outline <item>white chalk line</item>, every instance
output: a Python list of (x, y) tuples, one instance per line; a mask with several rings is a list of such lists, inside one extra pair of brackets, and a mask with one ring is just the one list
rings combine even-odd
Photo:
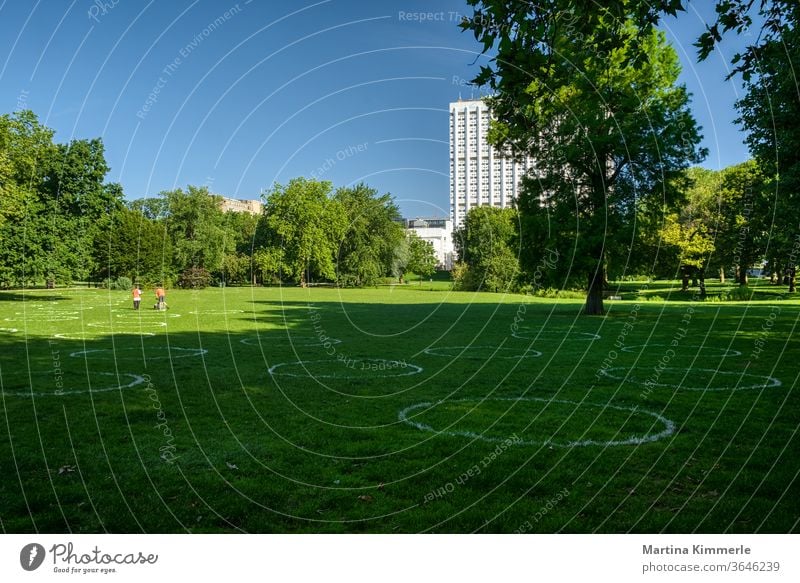
[[(288, 340), (291, 345), (298, 346), (320, 346), (324, 343), (316, 336), (278, 336), (272, 337), (263, 335), (258, 337), (254, 336), (241, 339), (240, 343), (251, 346), (261, 346)], [(329, 342), (332, 344), (340, 344), (342, 340), (334, 338), (326, 338), (325, 342)]]
[[(383, 378), (390, 378), (415, 375), (421, 373), (424, 369), (419, 366), (395, 360), (370, 358), (368, 359), (350, 359), (346, 361), (334, 359), (316, 360), (305, 361), (301, 360), (276, 364), (268, 369), (269, 374), (276, 376), (281, 376), (341, 379), (356, 379)], [(315, 374), (305, 369), (306, 365), (322, 363), (334, 365), (340, 369), (363, 370), (370, 372), (380, 372), (385, 373), (407, 368), (412, 370), (398, 374), (363, 375), (321, 374)], [(345, 362), (359, 363), (383, 363), (390, 368), (379, 369), (380, 365), (375, 370), (371, 365), (366, 368), (348, 366)], [(275, 372), (280, 368), (287, 366), (300, 366), (305, 368), (301, 373), (283, 372)]]
[[(138, 310), (130, 309), (132, 310), (116, 313), (115, 316), (119, 318), (124, 318), (148, 321), (150, 321), (145, 318), (166, 317), (174, 318), (181, 317), (181, 314), (173, 313), (166, 314), (162, 311), (154, 310)], [(142, 314), (148, 314), (143, 316)]]
[(4, 318), (4, 321), (9, 322), (39, 323), (44, 323), (58, 321), (65, 321), (78, 320), (80, 316), (74, 315), (75, 316), (65, 315), (53, 316), (49, 317), (45, 316), (40, 318), (37, 314), (37, 317), (10, 317)]
[(609, 374), (609, 371), (615, 370), (627, 370), (627, 367), (611, 367), (600, 371), (604, 375), (615, 380), (625, 380), (632, 383), (656, 387), (671, 388), (679, 390), (694, 391), (735, 391), (778, 387), (782, 385), (781, 381), (774, 377), (749, 373), (743, 373), (736, 371), (722, 371), (714, 369), (700, 369), (696, 368), (690, 369), (689, 374), (686, 375), (688, 369), (673, 367), (667, 367), (656, 369), (662, 372), (667, 371), (679, 371), (683, 373), (687, 376), (691, 376), (691, 372), (700, 372), (713, 373), (714, 376), (734, 376), (740, 379), (747, 377), (758, 379), (764, 379), (767, 381), (750, 385), (744, 385), (717, 387), (691, 387), (666, 383), (651, 382), (642, 380), (635, 376), (629, 376), (626, 378), (622, 376)]
[[(434, 356), (454, 358), (481, 359), (485, 360), (490, 357), (494, 358), (509, 359), (534, 358), (542, 356), (542, 352), (532, 349), (527, 349), (523, 354), (518, 354), (521, 349), (504, 347), (500, 348), (492, 346), (442, 346), (423, 349), (423, 353)], [(505, 350), (517, 353), (509, 356), (503, 356)], [(480, 354), (474, 354), (473, 351), (479, 349)], [(447, 351), (455, 352), (455, 354), (448, 353)]]
[[(90, 349), (82, 350), (70, 353), (69, 357), (79, 358), (108, 355), (117, 360), (122, 358), (127, 359), (142, 359), (142, 351), (141, 347), (129, 347), (127, 348), (118, 348), (114, 349), (110, 348)], [(186, 348), (172, 346), (168, 347), (151, 348), (148, 350), (153, 351), (157, 350), (167, 354), (160, 356), (144, 356), (144, 360), (172, 360), (182, 358), (203, 356), (208, 353), (208, 349), (190, 348)], [(135, 350), (138, 354), (134, 356), (119, 357), (116, 353), (123, 352), (130, 352)]]
[(512, 332), (512, 336), (518, 339), (530, 341), (545, 340), (549, 341), (560, 340), (568, 341), (572, 340), (593, 341), (601, 339), (600, 335), (595, 333), (574, 331), (565, 333), (558, 331), (547, 331), (535, 332), (531, 330), (521, 330), (517, 332)]
[[(53, 335), (53, 338), (56, 338), (64, 340), (83, 340), (90, 339), (95, 340), (95, 337), (89, 337), (82, 335), (70, 333), (59, 333)], [(156, 334), (152, 332), (138, 332), (137, 330), (136, 334), (140, 336), (154, 337)]]
[(18, 332), (18, 329), (16, 328), (0, 328), (0, 332), (14, 333)]
[[(722, 358), (736, 356), (743, 354), (739, 351), (728, 348), (700, 345), (681, 345), (680, 348), (694, 349), (706, 351), (714, 350), (719, 352), (717, 354), (706, 355), (708, 356), (716, 356)], [(653, 347), (658, 348), (668, 348), (672, 345), (664, 344), (643, 344), (641, 345), (625, 346), (620, 350), (624, 352), (635, 353), (647, 348)]]
[(244, 310), (238, 309), (232, 309), (230, 310), (199, 310), (187, 312), (190, 314), (197, 315), (216, 315), (237, 314), (244, 313)]
[[(120, 322), (115, 325), (108, 323), (93, 323), (95, 322), (86, 324), (88, 327), (107, 328), (113, 328), (116, 330), (121, 330), (125, 326), (132, 324), (134, 322)], [(137, 323), (141, 325), (161, 327), (165, 327), (167, 326), (166, 322), (150, 321), (144, 320)]]
[[(635, 407), (628, 407), (605, 404), (579, 402), (564, 400), (537, 398), (516, 398), (462, 399), (419, 403), (401, 410), (398, 414), (399, 420), (420, 430), (450, 437), (462, 437), (479, 440), (491, 443), (510, 443), (514, 445), (539, 446), (549, 446), (562, 448), (595, 446), (606, 447), (634, 445), (640, 445), (657, 441), (673, 434), (675, 429), (675, 423), (657, 413)], [(443, 404), (471, 402), (482, 403), (489, 401), (555, 403), (559, 404), (574, 405), (616, 410), (648, 415), (664, 425), (664, 429), (658, 433), (641, 436), (632, 436), (626, 439), (601, 441), (589, 439), (564, 443), (549, 440), (517, 440), (509, 442), (509, 438), (491, 437), (468, 431), (439, 431), (428, 425), (414, 421), (408, 418), (408, 413), (418, 409), (428, 408)]]
[[(144, 377), (131, 373), (120, 373), (101, 372), (92, 374), (108, 376), (125, 376), (133, 378), (133, 381), (127, 384), (97, 389), (89, 389), (47, 392), (3, 392), (3, 396), (30, 397), (48, 397), (53, 396), (57, 397), (67, 395), (94, 393), (100, 393), (131, 388), (140, 384), (144, 383)], [(50, 375), (53, 371), (48, 371)]]

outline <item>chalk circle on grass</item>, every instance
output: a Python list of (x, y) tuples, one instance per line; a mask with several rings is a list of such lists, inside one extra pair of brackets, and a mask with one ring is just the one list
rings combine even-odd
[[(422, 431), (450, 437), (459, 437), (488, 442), (527, 446), (546, 446), (564, 448), (597, 446), (604, 447), (639, 445), (658, 441), (673, 434), (675, 430), (675, 422), (655, 412), (639, 408), (616, 405), (530, 397), (526, 398), (479, 398), (417, 403), (401, 410), (397, 415), (400, 421)], [(460, 409), (456, 414), (464, 417), (486, 403), (501, 403), (505, 410), (497, 412), (504, 417), (515, 414), (510, 406), (516, 407), (521, 404), (533, 403), (546, 405), (537, 413), (522, 410), (515, 415), (524, 417), (519, 421), (523, 426), (532, 422), (531, 428), (536, 429), (537, 419), (542, 418), (540, 425), (550, 424), (552, 428), (542, 430), (555, 432), (562, 430), (567, 419), (571, 419), (576, 408), (591, 408), (601, 410), (595, 416), (590, 427), (580, 426), (567, 429), (580, 434), (578, 439), (545, 437), (534, 439), (517, 437), (517, 429), (511, 429), (507, 435), (497, 437), (467, 430), (437, 430), (431, 424), (412, 419), (429, 413), (439, 407), (453, 406)], [(609, 414), (618, 416), (601, 426), (598, 417)], [(551, 412), (548, 418), (544, 418), (544, 411), (551, 406), (565, 410)], [(605, 435), (585, 437), (592, 432)], [(422, 409), (426, 410), (410, 417), (411, 413)], [(491, 418), (487, 425), (495, 425), (495, 419)], [(635, 423), (631, 421), (634, 417), (640, 418)]]
[[(142, 359), (142, 347), (128, 347), (126, 348), (114, 348), (88, 349), (73, 352), (69, 354), (70, 357), (91, 359), (98, 358), (107, 359), (112, 358), (116, 360), (123, 359)], [(208, 353), (208, 349), (192, 348), (171, 347), (154, 347), (148, 348), (148, 352), (157, 353), (156, 356), (143, 355), (145, 360), (172, 360), (181, 358), (196, 357), (204, 355)], [(124, 353), (124, 356), (120, 356), (119, 353)]]
[(423, 349), (423, 353), (434, 356), (454, 358), (479, 359), (484, 360), (491, 358), (513, 359), (530, 358), (534, 358), (542, 356), (542, 352), (532, 349), (522, 350), (518, 348), (514, 348), (489, 346), (442, 346)]
[[(781, 381), (774, 377), (734, 371), (724, 371), (715, 369), (695, 368), (689, 369), (674, 367), (667, 367), (646, 371), (646, 379), (630, 374), (625, 376), (616, 372), (629, 370), (625, 367), (611, 367), (600, 371), (602, 374), (614, 380), (624, 380), (631, 383), (661, 388), (667, 388), (690, 391), (733, 391), (770, 388), (781, 386)], [(708, 379), (707, 386), (687, 386), (679, 383), (686, 379), (696, 384), (698, 373), (702, 374), (704, 379)], [(734, 381), (734, 385), (714, 386), (710, 383), (719, 377), (729, 378)], [(673, 383), (662, 382), (666, 372), (667, 377), (674, 377), (677, 382)], [(650, 379), (654, 374), (655, 370), (660, 371), (657, 379)], [(739, 384), (744, 381), (751, 384)]]
[[(681, 345), (679, 348), (691, 349), (696, 356), (705, 357), (716, 357), (723, 358), (735, 356), (741, 356), (741, 352), (733, 349), (703, 345)], [(646, 344), (621, 347), (621, 351), (631, 353), (636, 353), (651, 348), (656, 348), (661, 349), (666, 348), (670, 348), (669, 344), (658, 343), (660, 344)]]
[[(86, 340), (87, 336), (76, 333), (56, 333), (58, 334), (53, 334), (53, 338), (64, 340)], [(140, 332), (138, 331), (134, 333), (138, 336), (147, 337), (153, 337), (157, 335), (152, 332)], [(94, 338), (91, 339), (94, 340)]]
[[(59, 390), (44, 392), (38, 392), (34, 390), (29, 390), (25, 392), (19, 391), (5, 391), (1, 394), (5, 396), (26, 397), (58, 397), (68, 395), (99, 393), (128, 389), (144, 383), (144, 377), (133, 373), (121, 373), (99, 372), (90, 374), (115, 377), (127, 377), (132, 379), (129, 383), (97, 388), (72, 389), (66, 390)], [(46, 371), (46, 375), (53, 376), (53, 371)], [(53, 380), (47, 382), (52, 386)]]
[[(10, 317), (4, 318), (4, 321), (11, 322), (17, 322), (21, 321), (27, 323), (45, 323), (59, 321), (63, 321), (78, 320), (80, 316), (67, 314), (52, 315), (36, 314), (34, 318), (29, 314), (25, 315), (22, 315), (18, 317)], [(77, 315), (77, 312), (73, 313)]]
[[(125, 326), (132, 325), (134, 322), (122, 322), (115, 325), (108, 323), (88, 323), (87, 327), (108, 328), (113, 328), (115, 331), (127, 333), (127, 330), (120, 330)], [(167, 326), (166, 322), (154, 321), (144, 321), (144, 320), (134, 324), (144, 326), (155, 327), (165, 327)], [(139, 331), (134, 331), (131, 333), (136, 333)]]
[(262, 335), (258, 336), (247, 337), (240, 340), (240, 343), (252, 346), (259, 346), (279, 342), (287, 342), (291, 345), (296, 346), (321, 346), (328, 342), (333, 345), (342, 343), (341, 339), (326, 337), (324, 341), (319, 339), (319, 337), (310, 335), (306, 336), (288, 336), (284, 335), (280, 336), (270, 336)]
[(547, 330), (538, 331), (526, 328), (521, 328), (517, 331), (513, 331), (512, 336), (518, 339), (530, 341), (544, 341), (551, 342), (560, 340), (567, 341), (593, 341), (601, 339), (601, 335), (590, 332)]
[(276, 376), (283, 376), (313, 378), (344, 379), (366, 379), (410, 376), (423, 372), (422, 367), (399, 360), (373, 358), (355, 359), (349, 358), (340, 360), (336, 359), (297, 361), (276, 364), (268, 369), (269, 374)]
[(116, 313), (115, 316), (119, 318), (131, 318), (146, 321), (151, 321), (150, 318), (160, 318), (167, 317), (176, 318), (182, 316), (177, 313), (165, 313), (164, 311), (143, 309), (136, 310), (132, 308), (128, 310)]

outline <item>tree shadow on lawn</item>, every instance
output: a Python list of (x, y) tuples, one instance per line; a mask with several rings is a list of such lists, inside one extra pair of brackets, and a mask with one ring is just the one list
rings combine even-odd
[(45, 290), (16, 290), (12, 291), (4, 290), (0, 290), (0, 302), (47, 302), (66, 301), (72, 298), (55, 294), (51, 291), (40, 293)]
[[(0, 337), (1, 404), (7, 429), (0, 441), (0, 459), (9, 460), (0, 489), (4, 528), (11, 532), (413, 532), (430, 528), (444, 532), (513, 532), (565, 487), (571, 492), (543, 528), (554, 530), (624, 532), (635, 524), (640, 531), (691, 530), (708, 514), (708, 503), (700, 494), (724, 489), (758, 449), (757, 459), (779, 459), (795, 435), (786, 432), (765, 444), (747, 434), (746, 446), (706, 483), (699, 473), (678, 494), (669, 489), (691, 460), (699, 468), (713, 468), (724, 446), (695, 450), (708, 428), (697, 425), (687, 436), (635, 448), (558, 450), (545, 447), (508, 449), (481, 465), (498, 444), (457, 436), (427, 434), (398, 420), (398, 411), (423, 402), (493, 396), (496, 408), (513, 396), (554, 396), (579, 403), (631, 312), (632, 305), (607, 318), (581, 318), (575, 305), (517, 304), (473, 303), (354, 304), (364, 314), (341, 313), (341, 302), (320, 299), (310, 311), (306, 302), (261, 302), (267, 315), (280, 315), (289, 330), (262, 330), (249, 319), (234, 316), (239, 330), (196, 330), (189, 318), (179, 318), (152, 336), (121, 334), (74, 338), (10, 334)], [(698, 401), (705, 419), (725, 407), (737, 432), (759, 395), (755, 391), (738, 400), (750, 403), (740, 411), (730, 408), (730, 395), (661, 395), (658, 402), (678, 419), (690, 415)], [(562, 335), (543, 340), (543, 358), (489, 359), (492, 347), (526, 348), (531, 342), (513, 337), (512, 324)], [(751, 508), (752, 488), (731, 499), (737, 504), (706, 530), (715, 531), (735, 520), (741, 530), (764, 519), (763, 508)], [(641, 387), (606, 382), (603, 398), (636, 405)], [(792, 529), (793, 503), (785, 499), (767, 524), (774, 532)], [(789, 488), (798, 465), (793, 461), (766, 477), (769, 488)], [(767, 394), (758, 409), (760, 428), (780, 406), (778, 392)], [(388, 376), (408, 369), (379, 366), (411, 357), (424, 370), (417, 375)], [(450, 494), (445, 490), (477, 463), (481, 471)], [(359, 359), (378, 366), (354, 377), (346, 362)], [(682, 520), (672, 524), (673, 514), (653, 511), (654, 499), (659, 507), (684, 507)], [(666, 343), (681, 323), (677, 316), (657, 337)], [(601, 334), (599, 342), (567, 339), (575, 331)], [(547, 361), (552, 378), (530, 387)], [(650, 326), (632, 331), (625, 341), (648, 338)], [(431, 345), (457, 347), (441, 356), (424, 352)], [(614, 362), (633, 366), (637, 355), (625, 353)], [(326, 347), (318, 331), (342, 341)], [(476, 350), (459, 351), (470, 345), (487, 348), (485, 361)], [(299, 361), (313, 374), (345, 373), (313, 380)], [(798, 421), (793, 411), (778, 427)], [(608, 521), (620, 504), (628, 510)], [(447, 495), (427, 501), (441, 487)], [(289, 342), (289, 334), (312, 342)], [(557, 389), (569, 375), (570, 388)], [(697, 316), (713, 327), (712, 317)]]

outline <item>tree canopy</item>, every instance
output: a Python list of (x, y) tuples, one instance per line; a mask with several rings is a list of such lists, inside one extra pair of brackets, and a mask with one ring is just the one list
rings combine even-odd
[(473, 32), (486, 51), (495, 46), (496, 54), (489, 67), (483, 67), (474, 83), (488, 86), (495, 92), (488, 100), (495, 119), (489, 137), (490, 143), (511, 155), (530, 155), (535, 161), (518, 200), (522, 230), (523, 267), (531, 270), (550, 248), (571, 259), (569, 278), (582, 279), (588, 290), (586, 314), (603, 313), (602, 290), (608, 268), (623, 269), (636, 241), (636, 209), (654, 199), (671, 206), (678, 198), (677, 182), (685, 168), (702, 159), (699, 129), (689, 110), (689, 97), (684, 87), (676, 84), (680, 70), (676, 53), (649, 21), (651, 16), (642, 3), (612, 2), (608, 9), (579, 12), (573, 2), (552, 0), (541, 4), (515, 0), (469, 0), (476, 13), (462, 25)]

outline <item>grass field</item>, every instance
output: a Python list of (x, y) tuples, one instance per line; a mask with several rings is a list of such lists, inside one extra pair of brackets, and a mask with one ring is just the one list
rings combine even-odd
[(798, 377), (800, 369), (799, 301), (766, 289), (752, 302), (696, 302), (689, 295), (661, 294), (670, 301), (636, 301), (636, 284), (625, 284), (624, 301), (608, 302), (606, 318), (581, 317), (582, 301), (450, 292), (438, 284), (408, 285), (365, 290), (254, 288), (167, 292), (168, 312), (154, 312), (149, 290), (139, 312), (133, 311), (126, 291), (59, 290), (0, 293), (0, 409), (0, 526), (3, 532), (739, 532), (797, 532), (800, 515)]

